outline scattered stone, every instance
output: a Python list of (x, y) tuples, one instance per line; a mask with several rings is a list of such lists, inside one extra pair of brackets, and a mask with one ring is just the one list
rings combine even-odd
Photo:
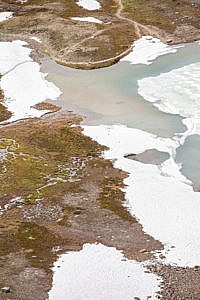
[(26, 249), (25, 252), (28, 253), (33, 253), (35, 251), (32, 249)]
[(82, 211), (80, 209), (76, 209), (78, 210), (74, 211), (74, 215), (80, 215)]
[(3, 293), (10, 293), (10, 287), (3, 287), (2, 290)]
[(147, 251), (147, 249), (142, 249), (138, 252), (142, 253), (146, 253)]
[(60, 218), (55, 221), (58, 223), (62, 221), (64, 219)]

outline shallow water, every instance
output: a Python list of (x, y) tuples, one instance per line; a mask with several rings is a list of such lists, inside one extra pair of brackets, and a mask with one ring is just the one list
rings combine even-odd
[(165, 152), (159, 151), (156, 149), (149, 149), (141, 153), (137, 154), (129, 154), (124, 157), (147, 164), (160, 165), (168, 159), (170, 158), (170, 157), (169, 153)]
[[(102, 69), (87, 71), (71, 69), (57, 64), (51, 60), (45, 60), (42, 65), (42, 71), (49, 73), (48, 79), (53, 82), (62, 90), (63, 94), (56, 103), (66, 108), (85, 115), (86, 117), (83, 123), (89, 125), (97, 125), (104, 124), (108, 125), (117, 124), (123, 124), (130, 127), (144, 130), (162, 137), (172, 137), (177, 133), (184, 133), (187, 129), (183, 122), (183, 117), (177, 114), (173, 114), (162, 112), (151, 103), (142, 98), (138, 92), (138, 81), (144, 78), (153, 77), (200, 61), (200, 45), (196, 42), (179, 48), (176, 53), (164, 55), (159, 57), (150, 65), (132, 65), (127, 62), (120, 62), (114, 66)], [(195, 163), (190, 164), (191, 160), (187, 154), (188, 144), (193, 146), (193, 140), (187, 141), (187, 146), (180, 146), (177, 156), (177, 161), (181, 164), (183, 164), (182, 171), (190, 180), (195, 181), (195, 187), (200, 181), (198, 162), (198, 151), (192, 151), (193, 161), (197, 161), (197, 165), (195, 168)], [(195, 146), (200, 147), (200, 142), (195, 142)]]
[(184, 145), (179, 147), (177, 151), (176, 159), (177, 163), (181, 163), (182, 167), (181, 169), (181, 173), (193, 182), (194, 189), (197, 191), (200, 191), (200, 136), (195, 134), (188, 137), (185, 141)]
[(90, 125), (109, 124), (124, 124), (130, 127), (142, 129), (146, 131), (154, 133), (164, 137), (171, 137), (177, 132), (184, 132), (186, 129), (182, 122), (182, 117), (163, 113), (142, 98), (138, 93), (138, 86), (137, 81), (142, 78), (146, 77), (159, 75), (161, 71), (165, 72), (178, 67), (197, 61), (199, 54), (199, 45), (193, 44), (178, 50), (178, 53), (166, 55), (159, 58), (151, 65), (131, 65), (125, 62), (118, 63), (117, 65), (105, 69), (86, 71), (71, 69), (57, 64), (50, 60), (44, 61), (42, 66), (43, 72), (49, 72), (48, 79), (56, 84), (63, 92), (59, 102), (57, 104), (67, 107), (75, 111), (84, 113), (87, 117), (85, 123)]

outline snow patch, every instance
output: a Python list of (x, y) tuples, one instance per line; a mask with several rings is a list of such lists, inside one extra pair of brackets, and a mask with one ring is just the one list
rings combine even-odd
[(7, 72), (14, 68), (19, 64), (23, 63), (25, 61), (33, 61), (30, 57), (31, 49), (27, 47), (25, 47), (29, 45), (27, 43), (19, 40), (15, 40), (17, 41), (7, 42), (0, 42), (0, 74), (3, 75)]
[(39, 43), (42, 43), (41, 39), (37, 37), (33, 37), (29, 38)]
[(132, 260), (126, 260), (121, 252), (115, 249), (116, 248), (107, 247), (101, 244), (85, 244), (80, 252), (69, 252), (60, 256), (58, 260), (54, 263), (53, 272), (53, 286), (49, 294), (49, 300), (61, 300), (66, 299), (75, 300), (80, 299), (95, 300), (108, 300), (112, 299), (119, 300), (133, 300), (135, 296), (142, 300), (146, 300), (148, 296), (152, 299), (157, 299), (156, 294), (159, 290), (160, 278), (153, 274), (145, 273), (146, 269), (142, 264)]
[(12, 42), (0, 42), (0, 72), (2, 75), (0, 83), (0, 87), (3, 91), (6, 106), (11, 113), (13, 114), (9, 121), (14, 121), (18, 119), (29, 117), (38, 117), (45, 113), (45, 111), (40, 111), (31, 107), (38, 103), (47, 100), (55, 100), (60, 96), (61, 92), (53, 83), (47, 81), (45, 78), (47, 74), (41, 73), (39, 64), (33, 61), (30, 57), (31, 49), (27, 47), (27, 43), (20, 41), (14, 41)]
[(19, 3), (23, 4), (27, 2), (29, 1), (27, 0), (17, 0), (17, 2), (21, 2)]
[[(97, 141), (97, 142), (110, 148), (109, 150), (104, 152), (104, 157), (113, 160), (114, 166), (123, 170), (129, 173), (129, 177), (124, 180), (124, 184), (128, 186), (124, 189), (126, 193), (127, 206), (132, 214), (138, 218), (139, 222), (143, 225), (144, 231), (163, 243), (165, 246), (164, 254), (166, 257), (165, 262), (173, 265), (194, 267), (196, 265), (200, 265), (200, 243), (199, 236), (200, 220), (199, 216), (200, 206), (200, 193), (194, 192), (190, 181), (185, 178), (179, 171), (180, 166), (177, 166), (174, 160), (177, 148), (180, 144), (178, 137), (173, 139), (159, 138), (141, 130), (118, 125), (111, 126), (83, 126), (85, 134)], [(140, 162), (124, 158), (124, 154), (131, 153), (138, 154), (148, 149), (156, 149), (159, 151), (164, 151), (170, 153), (170, 158), (161, 165), (144, 164)]]
[(72, 17), (71, 19), (75, 21), (89, 22), (94, 23), (101, 24), (104, 23), (100, 20), (96, 18), (92, 17)]
[(96, 0), (80, 0), (76, 2), (77, 4), (78, 5), (84, 8), (84, 9), (92, 11), (93, 10), (97, 10), (101, 8), (101, 7), (100, 3)]
[(11, 18), (12, 18), (13, 14), (13, 12), (7, 12), (9, 11), (5, 12), (0, 12), (0, 22), (2, 22)]
[(160, 56), (171, 53), (175, 53), (180, 46), (176, 47), (172, 47), (163, 43), (158, 39), (150, 36), (143, 36), (138, 40), (133, 43), (133, 49), (130, 54), (129, 54), (121, 59), (121, 61), (128, 61), (132, 63), (130, 64), (144, 64), (148, 65), (152, 63), (153, 60)]

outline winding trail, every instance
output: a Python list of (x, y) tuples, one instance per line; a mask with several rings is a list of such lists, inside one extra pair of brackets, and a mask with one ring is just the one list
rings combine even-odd
[(128, 22), (134, 25), (135, 29), (135, 32), (138, 38), (142, 37), (141, 36), (141, 33), (139, 27), (139, 23), (136, 22), (128, 18), (122, 16), (121, 14), (124, 8), (124, 6), (121, 0), (118, 0), (118, 5), (119, 5), (118, 9), (116, 13), (116, 17), (120, 19)]
[[(129, 54), (132, 50), (133, 46), (131, 45), (129, 48), (117, 55), (109, 58), (97, 61), (91, 62), (78, 62), (74, 63), (70, 61), (69, 62), (65, 61), (63, 63), (70, 66), (94, 66), (98, 67), (98, 65), (107, 64), (119, 61), (120, 59)], [(118, 0), (118, 8), (116, 13), (115, 15), (118, 19), (128, 22), (135, 27), (135, 33), (138, 39), (141, 37), (141, 33), (139, 27), (140, 24), (132, 20), (122, 16), (121, 14), (124, 8), (123, 4), (121, 0)], [(110, 28), (105, 28), (99, 30), (95, 33), (88, 37), (83, 39), (79, 42), (75, 44), (69, 49), (65, 52), (65, 55), (69, 53), (74, 51), (76, 48), (89, 40), (94, 38), (100, 35), (104, 32), (108, 30), (110, 30)], [(121, 25), (120, 24), (112, 25), (112, 29), (117, 27)], [(67, 49), (65, 48), (60, 51)], [(63, 61), (59, 62), (62, 63), (62, 62)]]
[[(90, 36), (83, 39), (79, 42), (73, 45), (69, 50), (64, 53), (67, 54), (73, 51), (74, 49), (75, 48), (80, 45), (89, 40), (92, 39), (97, 36), (103, 33), (103, 32), (109, 30), (106, 28), (99, 30), (95, 33), (91, 35)], [(67, 49), (67, 47), (61, 50), (60, 51), (60, 52), (64, 50), (65, 49)]]
[(91, 62), (74, 62), (68, 61), (61, 62), (63, 61), (58, 61), (57, 58), (54, 57), (53, 59), (59, 63), (70, 66), (85, 66), (87, 67), (92, 66), (96, 66), (98, 69), (98, 65), (106, 64), (106, 65), (110, 63), (119, 61), (120, 59), (129, 54), (132, 50), (133, 46), (131, 45), (128, 49), (122, 52), (118, 55), (107, 59)]

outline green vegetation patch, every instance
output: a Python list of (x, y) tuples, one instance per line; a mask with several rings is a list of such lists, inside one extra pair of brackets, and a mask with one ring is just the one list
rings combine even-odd
[(16, 235), (17, 240), (21, 248), (25, 250), (26, 256), (29, 261), (30, 261), (32, 266), (35, 267), (42, 268), (48, 271), (51, 266), (53, 261), (55, 261), (56, 257), (56, 252), (52, 251), (54, 246), (62, 244), (62, 239), (54, 234), (45, 227), (37, 224), (33, 222), (23, 222), (19, 227), (18, 231)]
[[(3, 154), (3, 158), (0, 162), (0, 197), (6, 196), (11, 198), (18, 196), (23, 197), (26, 203), (32, 203), (36, 200), (45, 197), (45, 191), (48, 195), (47, 189), (51, 186), (56, 186), (57, 184), (76, 181), (81, 179), (81, 173), (84, 168), (87, 161), (93, 157), (98, 156), (103, 148), (89, 138), (82, 135), (80, 127), (71, 127), (72, 121), (61, 120), (47, 121), (31, 121), (21, 122), (11, 126), (5, 127), (0, 130), (0, 150)], [(77, 119), (73, 121), (77, 122)]]
[[(3, 98), (4, 100), (3, 94), (0, 88), (0, 122), (2, 122), (8, 120), (12, 115), (12, 113), (8, 111), (6, 107), (3, 104)], [(1, 75), (0, 77), (1, 79)]]
[(175, 28), (171, 22), (169, 22), (169, 18), (163, 14), (162, 15), (162, 11), (157, 10), (153, 7), (152, 7), (150, 2), (149, 1), (141, 0), (131, 0), (129, 1), (125, 0), (123, 1), (124, 7), (124, 13), (126, 13), (127, 17), (128, 17), (137, 22), (143, 24), (156, 26), (171, 31)]
[[(98, 156), (104, 148), (100, 146), (89, 138), (83, 135), (80, 127), (71, 125), (76, 124), (81, 120), (77, 118), (71, 119), (63, 119), (46, 121), (44, 120), (26, 120), (0, 128), (0, 151), (1, 155), (0, 166), (0, 191), (1, 207), (8, 203), (13, 206), (3, 213), (0, 223), (0, 258), (12, 252), (23, 251), (32, 266), (42, 268), (48, 270), (56, 258), (56, 252), (52, 251), (53, 247), (68, 243), (67, 239), (63, 240), (59, 235), (53, 233), (47, 226), (52, 222), (53, 227), (58, 225), (58, 223), (53, 223), (63, 216), (66, 226), (69, 226), (67, 220), (73, 209), (63, 203), (62, 198), (68, 193), (78, 192), (84, 171), (88, 161), (93, 158)], [(19, 196), (19, 203), (16, 199), (16, 207), (13, 201)], [(23, 206), (19, 210), (18, 205)]]
[(16, 239), (15, 236), (21, 223), (17, 218), (13, 219), (1, 219), (0, 222), (0, 260), (1, 258), (1, 257), (10, 253), (10, 252), (14, 252), (18, 250), (19, 250), (19, 243)]
[(121, 179), (121, 178), (114, 177), (112, 178), (105, 178), (102, 183), (101, 187), (101, 191), (99, 195), (98, 199), (100, 202), (102, 208), (110, 210), (123, 220), (128, 221), (132, 223), (137, 221), (131, 216), (131, 215), (125, 206), (123, 206), (124, 198), (124, 193), (120, 190), (123, 186)]
[(173, 32), (177, 24), (178, 25), (184, 25), (189, 24), (198, 28), (199, 28), (200, 24), (199, 20), (200, 10), (200, 5), (192, 3), (192, 1), (166, 0), (157, 1), (155, 0), (122, 0), (124, 7), (124, 12), (127, 17), (139, 23), (147, 25), (152, 25), (168, 31), (169, 32)]
[(3, 220), (4, 224), (0, 221), (0, 233), (1, 231), (0, 240), (0, 265), (1, 263), (1, 259), (10, 253), (13, 253), (19, 251), (23, 251), (28, 259), (32, 266), (44, 269), (48, 271), (52, 265), (52, 263), (56, 258), (56, 254), (53, 248), (57, 245), (61, 246), (62, 244), (67, 242), (67, 241), (56, 235), (49, 230), (44, 226), (39, 225), (34, 222), (24, 222), (17, 220), (11, 219)]

